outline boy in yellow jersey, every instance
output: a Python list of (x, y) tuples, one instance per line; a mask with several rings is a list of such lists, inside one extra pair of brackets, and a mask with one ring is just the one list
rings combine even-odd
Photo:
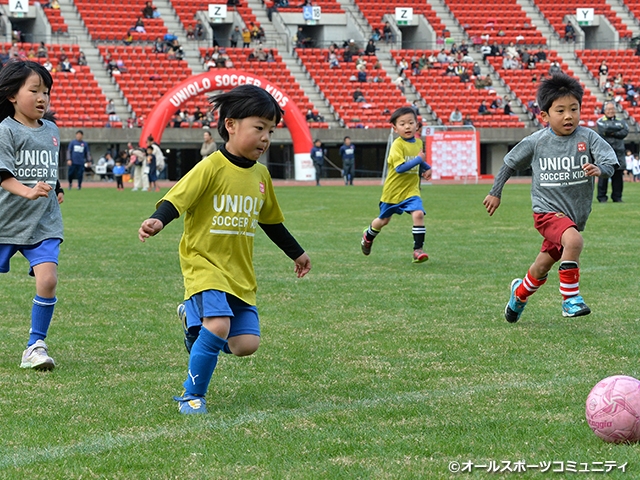
[(422, 141), (415, 136), (418, 129), (418, 120), (414, 109), (410, 107), (401, 107), (392, 114), (390, 119), (394, 132), (400, 136), (393, 141), (387, 160), (388, 173), (384, 185), (380, 203), (380, 213), (364, 231), (361, 245), (364, 255), (370, 254), (373, 241), (380, 232), (382, 228), (388, 224), (393, 214), (410, 213), (413, 219), (413, 226), (412, 231), (414, 240), (413, 263), (421, 263), (427, 261), (429, 257), (423, 250), (426, 229), (424, 223), (424, 211), (419, 189), (421, 176), (427, 180), (431, 178), (431, 167), (426, 163)]
[(138, 229), (141, 242), (161, 231), (167, 223), (185, 213), (184, 231), (179, 248), (180, 261), (185, 285), (185, 331), (195, 339), (190, 351), (188, 376), (184, 383), (185, 394), (174, 398), (179, 404), (179, 411), (184, 414), (207, 413), (205, 397), (220, 351), (240, 356), (252, 355), (258, 348), (261, 336), (256, 305), (256, 280), (253, 264), (253, 247), (255, 231), (259, 225), (271, 240), (295, 261), (295, 273), (300, 278), (310, 271), (311, 264), (308, 256), (282, 223), (284, 218), (277, 201), (268, 169), (257, 161), (270, 145), (271, 137), (282, 116), (282, 111), (273, 97), (263, 89), (252, 85), (243, 85), (212, 98), (214, 109), (219, 109), (218, 131), (226, 143), (224, 147), (202, 160), (175, 185), (156, 205), (157, 211)]

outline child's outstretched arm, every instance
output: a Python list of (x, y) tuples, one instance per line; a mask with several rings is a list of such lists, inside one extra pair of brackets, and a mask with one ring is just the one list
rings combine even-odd
[(422, 165), (427, 171), (431, 169), (430, 165), (425, 162), (426, 156), (424, 152), (420, 152), (420, 154), (413, 158), (404, 162), (396, 167), (395, 169), (397, 173), (403, 173), (409, 171), (417, 165)]
[(152, 216), (144, 221), (139, 229), (138, 234), (140, 241), (144, 242), (148, 238), (155, 235), (159, 232), (169, 223), (176, 218), (179, 218), (180, 214), (171, 202), (164, 200), (158, 207)]
[(272, 242), (277, 246), (290, 258), (295, 261), (295, 272), (298, 278), (305, 276), (311, 269), (311, 263), (308, 255), (282, 223), (276, 224), (267, 224), (259, 223), (259, 225)]
[(49, 184), (41, 181), (37, 182), (35, 186), (31, 188), (25, 185), (12, 176), (8, 176), (1, 181), (1, 187), (11, 193), (31, 200), (35, 200), (41, 197), (47, 197), (52, 188)]
[(504, 163), (496, 176), (492, 188), (483, 201), (483, 204), (491, 217), (500, 205), (502, 190), (508, 179), (515, 173), (514, 169), (505, 164)]

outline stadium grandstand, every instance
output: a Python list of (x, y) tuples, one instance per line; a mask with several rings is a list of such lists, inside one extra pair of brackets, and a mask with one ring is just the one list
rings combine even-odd
[[(593, 128), (606, 100), (615, 101), (619, 114), (630, 124), (629, 146), (638, 152), (640, 111), (640, 4), (639, 0), (604, 1), (500, 0), (469, 2), (462, 0), (410, 0), (394, 3), (383, 0), (226, 0), (50, 0), (14, 2), (0, 0), (0, 62), (14, 57), (29, 58), (48, 66), (55, 80), (50, 103), (61, 129), (63, 149), (81, 128), (96, 158), (108, 149), (116, 151), (140, 142), (141, 131), (161, 97), (198, 75), (235, 72), (235, 79), (265, 79), (303, 114), (313, 137), (322, 140), (333, 163), (340, 164), (338, 149), (347, 135), (357, 147), (357, 177), (381, 176), (389, 133), (388, 114), (400, 106), (415, 105), (423, 124), (436, 130), (455, 130), (461, 123), (451, 116), (455, 108), (479, 132), (482, 176), (495, 174), (509, 148), (542, 125), (535, 98), (537, 83), (557, 70), (575, 76), (585, 87), (581, 123)], [(204, 129), (209, 129), (219, 143), (215, 117), (209, 111), (208, 97), (217, 85), (192, 95), (177, 107), (162, 135), (161, 144), (167, 153), (169, 179), (177, 179), (200, 160), (199, 151)], [(284, 117), (265, 162), (275, 178), (293, 178), (293, 142)], [(608, 69), (606, 77), (599, 71), (604, 61)]]

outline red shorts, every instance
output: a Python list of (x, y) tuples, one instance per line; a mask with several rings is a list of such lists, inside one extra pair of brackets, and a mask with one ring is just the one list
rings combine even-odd
[(559, 261), (561, 257), (563, 249), (561, 242), (562, 235), (568, 229), (573, 227), (577, 229), (577, 225), (568, 217), (562, 213), (546, 213), (542, 214), (534, 213), (534, 226), (544, 238), (540, 252), (547, 252), (555, 261)]

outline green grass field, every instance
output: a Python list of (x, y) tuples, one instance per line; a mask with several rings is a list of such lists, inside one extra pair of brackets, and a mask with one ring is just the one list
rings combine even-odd
[[(595, 204), (585, 234), (580, 290), (594, 313), (586, 317), (563, 319), (556, 271), (530, 301), (519, 323), (509, 325), (502, 316), (512, 278), (523, 276), (538, 251), (542, 239), (533, 228), (528, 185), (507, 185), (499, 212), (490, 219), (481, 204), (489, 185), (424, 186), (423, 197), (427, 211), (427, 250), (432, 258), (425, 264), (413, 266), (410, 216), (395, 217), (374, 244), (371, 257), (362, 256), (359, 245), (362, 230), (375, 215), (381, 187), (284, 187), (276, 189), (289, 228), (311, 255), (313, 269), (305, 279), (295, 279), (292, 262), (260, 233), (255, 240), (263, 344), (255, 355), (243, 359), (222, 355), (208, 394), (209, 415), (182, 417), (170, 397), (180, 393), (188, 361), (175, 311), (183, 293), (177, 251), (183, 221), (172, 222), (160, 235), (143, 244), (137, 240), (137, 229), (162, 194), (96, 189), (68, 192), (63, 207), (66, 237), (60, 258), (58, 304), (47, 342), (59, 366), (50, 374), (21, 370), (18, 365), (26, 341), (34, 286), (23, 257), (15, 256), (10, 273), (0, 276), (2, 332), (0, 342), (0, 479), (193, 479), (197, 478), (338, 479), (421, 479), (498, 477), (487, 472), (492, 461), (499, 468), (521, 461), (531, 466), (526, 473), (500, 474), (500, 478), (560, 478), (555, 468), (596, 469), (602, 461), (614, 466), (610, 474), (576, 473), (577, 478), (640, 478), (640, 453), (637, 445), (608, 445), (596, 437), (584, 421), (585, 397), (600, 378), (615, 374), (640, 375), (638, 241), (640, 226), (640, 184), (625, 184), (625, 204)], [(472, 473), (449, 473), (450, 462), (473, 464)]]

